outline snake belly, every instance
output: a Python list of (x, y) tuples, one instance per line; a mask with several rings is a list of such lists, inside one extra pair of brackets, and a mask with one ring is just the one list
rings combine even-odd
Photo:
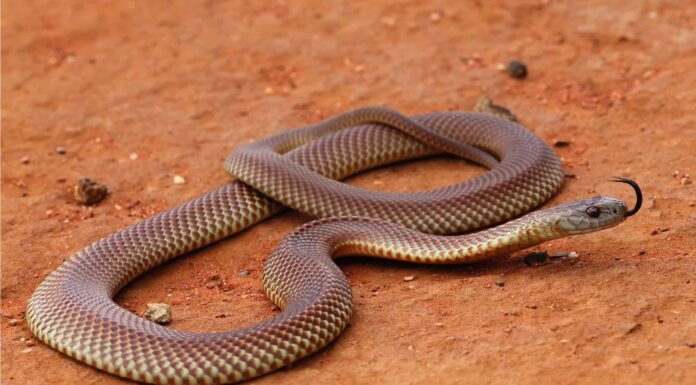
[[(238, 180), (106, 237), (78, 251), (42, 282), (29, 301), (27, 320), (33, 333), (54, 349), (104, 371), (141, 382), (181, 384), (218, 384), (235, 382), (263, 375), (308, 355), (329, 343), (346, 327), (352, 311), (351, 289), (346, 278), (327, 255), (366, 254), (398, 258), (400, 252), (374, 244), (383, 236), (405, 237), (401, 226), (427, 233), (445, 234), (458, 233), (506, 221), (539, 206), (557, 192), (563, 181), (563, 171), (556, 153), (521, 125), (483, 114), (460, 112), (431, 113), (414, 117), (415, 129), (401, 127), (411, 119), (392, 116), (390, 110), (373, 108), (342, 115), (336, 118), (275, 136), (233, 153), (225, 164)], [(320, 217), (355, 216), (342, 222), (333, 218), (307, 225), (288, 238), (290, 244), (298, 247), (281, 247), (270, 257), (264, 268), (264, 286), (268, 295), (283, 311), (276, 317), (242, 329), (213, 333), (183, 332), (152, 323), (118, 306), (112, 299), (119, 290), (137, 276), (170, 259), (229, 236), (281, 211), (284, 205)], [(473, 179), (435, 190), (402, 194), (370, 192), (334, 181), (373, 167), (439, 153), (433, 146), (463, 155), (493, 168)], [(481, 254), (482, 240), (473, 235), (454, 261), (438, 259), (438, 244), (424, 238), (398, 239), (399, 243), (419, 252), (416, 261), (429, 263), (469, 261), (504, 252), (505, 246), (487, 243)], [(305, 240), (301, 233), (315, 234)]]

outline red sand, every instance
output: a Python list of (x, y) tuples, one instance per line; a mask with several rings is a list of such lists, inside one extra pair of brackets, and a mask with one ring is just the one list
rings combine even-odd
[[(604, 232), (547, 243), (535, 250), (578, 252), (578, 262), (561, 261), (530, 269), (518, 257), (469, 266), (434, 267), (356, 259), (341, 264), (353, 284), (356, 312), (351, 327), (328, 349), (255, 383), (394, 384), (685, 384), (696, 379), (696, 202), (695, 184), (681, 185), (682, 174), (696, 174), (696, 9), (677, 1), (596, 1), (592, 8), (584, 1), (536, 1), (520, 2), (484, 1), (383, 4), (379, 2), (254, 2), (251, 6), (236, 2), (148, 2), (18, 1), (5, 3), (2, 16), (2, 381), (7, 384), (114, 384), (123, 381), (74, 361), (33, 340), (22, 315), (32, 291), (62, 260), (94, 240), (227, 182), (221, 161), (230, 150), (288, 127), (298, 127), (358, 106), (383, 103), (409, 114), (451, 109), (469, 110), (482, 94), (514, 111), (525, 125), (546, 141), (570, 140), (570, 147), (556, 149), (572, 175), (554, 203), (603, 193), (634, 201), (630, 188), (606, 181), (615, 174), (639, 180), (647, 197), (644, 209), (619, 227)], [(149, 302), (171, 302), (175, 319), (171, 327), (197, 331), (225, 330), (257, 322), (275, 314), (259, 286), (263, 260), (286, 233), (311, 218), (289, 212), (211, 247), (157, 269), (126, 288), (116, 300), (139, 314)], [(462, 162), (445, 158), (381, 169), (348, 181), (374, 190), (409, 191), (446, 185), (482, 172)], [(95, 208), (84, 208), (72, 201), (71, 187), (83, 174), (108, 184), (112, 194)], [(514, 58), (527, 62), (530, 74), (526, 81), (513, 80), (495, 67)], [(222, 276), (223, 287), (206, 288), (212, 276)], [(186, 177), (186, 185), (173, 184), (173, 175)], [(241, 269), (251, 270), (248, 277), (238, 276)]]

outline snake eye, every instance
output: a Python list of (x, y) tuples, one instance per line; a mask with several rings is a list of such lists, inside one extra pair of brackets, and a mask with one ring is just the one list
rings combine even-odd
[(597, 218), (600, 216), (601, 210), (599, 207), (595, 206), (591, 206), (587, 208), (586, 212), (589, 217), (593, 218)]

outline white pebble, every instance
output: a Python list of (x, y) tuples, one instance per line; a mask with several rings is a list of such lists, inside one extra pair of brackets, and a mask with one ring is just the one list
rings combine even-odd
[(134, 152), (132, 153), (131, 153), (129, 157), (131, 161), (132, 159), (133, 161), (138, 159), (138, 154)]
[(406, 276), (402, 279), (407, 282), (415, 280), (415, 276)]
[(567, 257), (570, 259), (574, 259), (578, 258), (578, 254), (575, 252), (569, 252)]
[(166, 324), (172, 321), (172, 314), (170, 305), (162, 303), (149, 303), (148, 308), (144, 314), (145, 318), (153, 322), (160, 324)]
[(186, 182), (185, 178), (179, 175), (175, 175), (173, 178), (174, 185), (175, 184), (182, 185), (186, 183)]

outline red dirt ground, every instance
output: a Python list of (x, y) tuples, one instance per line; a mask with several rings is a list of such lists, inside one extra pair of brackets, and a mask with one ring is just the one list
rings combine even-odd
[[(547, 243), (536, 250), (578, 252), (577, 262), (559, 261), (536, 267), (524, 266), (519, 254), (488, 263), (444, 268), (355, 259), (341, 264), (353, 283), (356, 313), (351, 326), (329, 347), (293, 367), (262, 378), (257, 384), (323, 383), (328, 384), (696, 384), (696, 185), (679, 183), (684, 174), (696, 174), (696, 5), (687, 1), (534, 1), (403, 2), (391, 5), (374, 2), (256, 2), (6, 1), (2, 18), (2, 379), (4, 384), (116, 384), (124, 381), (71, 360), (33, 339), (23, 319), (28, 298), (41, 280), (67, 257), (94, 240), (229, 181), (221, 162), (230, 150), (290, 127), (301, 126), (358, 106), (384, 103), (409, 114), (451, 109), (469, 110), (482, 94), (513, 110), (524, 124), (549, 143), (569, 139), (570, 146), (557, 149), (571, 175), (555, 203), (604, 193), (634, 201), (629, 188), (606, 181), (615, 174), (639, 180), (646, 195), (645, 209), (620, 226), (604, 232)], [(283, 236), (311, 218), (289, 212), (223, 242), (163, 266), (127, 287), (116, 301), (140, 314), (150, 301), (173, 304), (174, 328), (196, 331), (224, 330), (257, 322), (275, 314), (259, 285), (263, 261)], [(376, 190), (409, 191), (447, 185), (482, 171), (457, 160), (440, 158), (368, 172), (348, 182)], [(83, 174), (103, 182), (112, 190), (107, 199), (91, 209), (73, 202), (70, 188)], [(512, 79), (496, 67), (513, 59), (526, 61), (531, 75), (524, 81)], [(222, 277), (222, 287), (206, 288), (213, 275)], [(185, 176), (186, 185), (173, 184), (173, 175)]]

